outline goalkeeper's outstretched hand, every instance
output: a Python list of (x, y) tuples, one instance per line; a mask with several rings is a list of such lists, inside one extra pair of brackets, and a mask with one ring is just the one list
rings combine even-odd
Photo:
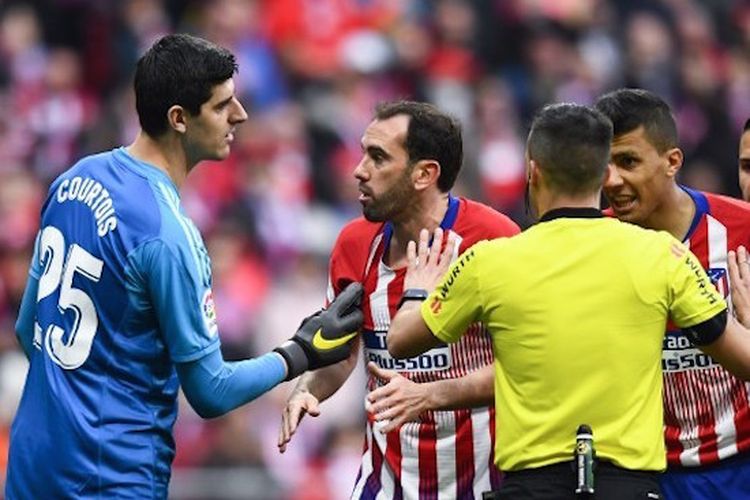
[(288, 366), (286, 380), (291, 380), (307, 370), (313, 370), (345, 360), (350, 355), (351, 341), (357, 334), (362, 324), (363, 315), (359, 306), (363, 292), (362, 284), (355, 282), (347, 286), (327, 307), (306, 318), (292, 338), (274, 350), (283, 356)]

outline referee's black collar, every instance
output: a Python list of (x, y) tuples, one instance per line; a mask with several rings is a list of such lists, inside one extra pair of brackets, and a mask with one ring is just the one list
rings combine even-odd
[(600, 218), (604, 216), (601, 210), (591, 207), (563, 207), (559, 208), (553, 209), (545, 213), (539, 220), (539, 222), (545, 222), (560, 218)]

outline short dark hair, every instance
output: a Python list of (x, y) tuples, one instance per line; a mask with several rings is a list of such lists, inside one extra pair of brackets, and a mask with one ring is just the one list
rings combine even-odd
[(750, 118), (744, 123), (743, 133), (748, 131), (749, 129), (750, 131)]
[(168, 129), (167, 110), (174, 105), (182, 106), (193, 115), (198, 115), (203, 104), (210, 99), (214, 87), (232, 77), (238, 68), (234, 55), (229, 51), (204, 39), (185, 34), (175, 34), (165, 36), (155, 42), (151, 47), (138, 61), (134, 79), (136, 107), (141, 128), (150, 136), (158, 137)]
[(613, 133), (611, 123), (601, 112), (586, 106), (566, 103), (549, 105), (543, 108), (533, 120), (527, 143), (529, 158), (535, 161), (544, 174), (549, 183), (564, 193), (574, 195), (593, 192), (601, 188), (610, 155), (610, 145)]
[(463, 155), (462, 128), (458, 120), (440, 110), (435, 106), (429, 103), (409, 101), (399, 101), (379, 104), (375, 109), (375, 120), (386, 120), (398, 115), (410, 116), (405, 146), (411, 164), (424, 159), (437, 161), (440, 165), (441, 171), (437, 184), (439, 189), (443, 192), (447, 192), (453, 187), (462, 165)]
[(649, 91), (641, 89), (624, 88), (606, 94), (600, 97), (594, 107), (608, 117), (612, 122), (615, 137), (631, 132), (639, 127), (643, 126), (647, 138), (660, 154), (668, 150), (678, 146), (678, 137), (676, 124), (668, 104), (657, 95)]

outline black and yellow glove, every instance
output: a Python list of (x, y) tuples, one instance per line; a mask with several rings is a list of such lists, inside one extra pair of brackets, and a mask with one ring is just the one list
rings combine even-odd
[(348, 358), (351, 352), (351, 342), (362, 326), (363, 316), (360, 306), (363, 289), (360, 283), (355, 282), (350, 284), (325, 308), (304, 319), (294, 336), (289, 340), (275, 349), (285, 360), (288, 368), (286, 380), (290, 380), (309, 370), (313, 370), (340, 362)]

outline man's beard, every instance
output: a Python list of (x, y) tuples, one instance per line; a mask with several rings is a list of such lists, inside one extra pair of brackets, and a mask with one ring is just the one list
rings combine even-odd
[(372, 198), (370, 203), (363, 206), (363, 215), (365, 219), (371, 222), (383, 222), (393, 220), (400, 213), (406, 210), (415, 195), (415, 191), (410, 182), (410, 172), (406, 171), (402, 177), (398, 179), (390, 189), (378, 197), (378, 199)]

